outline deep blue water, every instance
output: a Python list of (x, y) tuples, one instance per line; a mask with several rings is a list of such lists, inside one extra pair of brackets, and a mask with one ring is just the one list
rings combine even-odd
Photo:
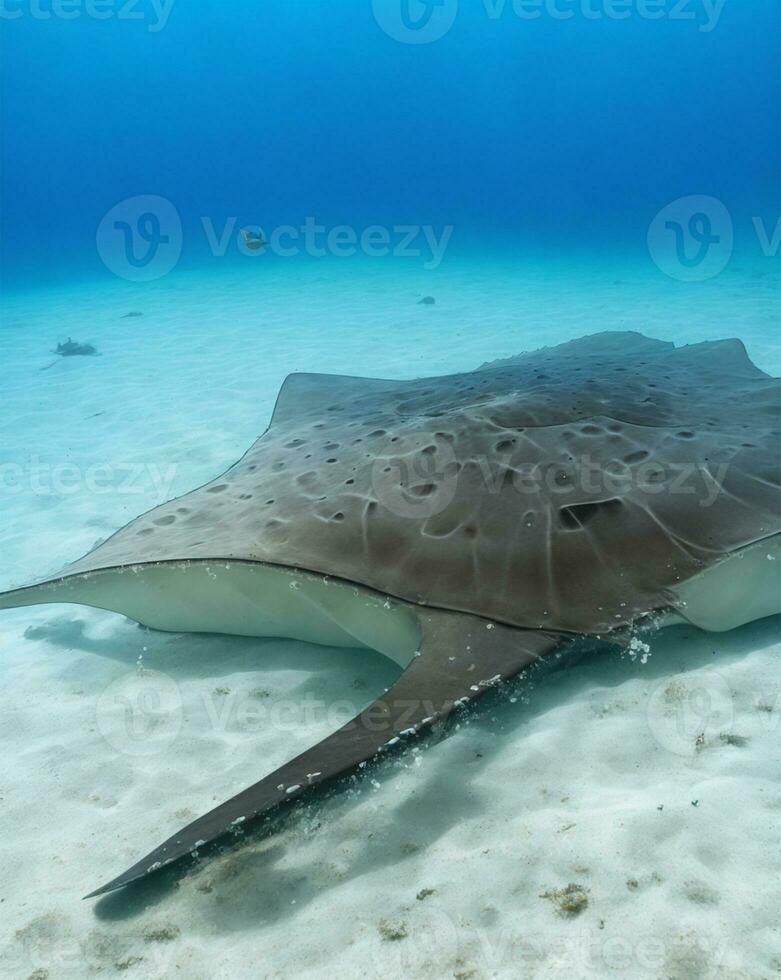
[(761, 216), (771, 234), (779, 213), (779, 4), (774, 0), (548, 0), (538, 5), (484, 0), (445, 0), (430, 9), (419, 0), (300, 0), (177, 0), (156, 9), (151, 0), (60, 0), (4, 0), (3, 17), (2, 259), (5, 284), (108, 274), (96, 250), (96, 228), (110, 208), (139, 194), (170, 200), (182, 218), (184, 261), (210, 261), (204, 218), (219, 232), (230, 217), (268, 229), (314, 218), (325, 226), (453, 225), (453, 249), (542, 248), (558, 253), (644, 248), (648, 225), (660, 208), (683, 195), (712, 195), (729, 210), (738, 242), (757, 247), (751, 218)]

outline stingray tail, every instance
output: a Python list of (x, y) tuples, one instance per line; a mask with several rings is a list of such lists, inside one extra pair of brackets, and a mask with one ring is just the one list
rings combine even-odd
[(561, 635), (507, 628), (466, 614), (427, 610), (419, 614), (421, 630), (420, 649), (395, 684), (344, 727), (249, 788), (192, 822), (122, 874), (85, 897), (95, 897), (126, 885), (250, 825), (288, 801), (302, 798), (310, 788), (348, 775), (358, 767), (445, 718), (456, 707), (474, 699), (497, 684), (513, 676), (561, 643)]

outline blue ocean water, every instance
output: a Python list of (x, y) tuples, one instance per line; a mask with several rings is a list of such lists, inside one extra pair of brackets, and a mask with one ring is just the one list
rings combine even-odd
[[(169, 200), (182, 219), (182, 263), (215, 263), (205, 221), (220, 237), (231, 221), (272, 229), (311, 222), (327, 227), (453, 226), (448, 250), (484, 256), (496, 249), (553, 255), (558, 263), (575, 254), (645, 253), (648, 228), (657, 212), (671, 202), (694, 194), (714, 197), (730, 212), (736, 244), (763, 258), (753, 219), (760, 219), (771, 241), (778, 217), (781, 111), (778, 82), (779, 8), (774, 0), (388, 0), (277, 4), (238, 0), (231, 4), (159, 0), (4, 0), (2, 78), (4, 100), (2, 265), (6, 286), (107, 275), (95, 242), (100, 221), (118, 203), (146, 194)], [(237, 256), (237, 228), (230, 228), (228, 256)], [(125, 216), (134, 228), (145, 210)]]
[[(214, 479), (243, 454), (266, 426), (285, 375), (298, 370), (402, 379), (470, 370), (486, 361), (604, 330), (634, 330), (678, 344), (740, 336), (758, 367), (781, 375), (781, 99), (778, 75), (781, 11), (774, 0), (322, 0), (0, 0), (2, 122), (0, 195), (0, 591), (55, 574), (143, 512)], [(188, 821), (335, 730), (334, 714), (306, 714), (307, 700), (356, 711), (391, 684), (397, 669), (378, 654), (275, 639), (148, 632), (122, 617), (84, 605), (3, 610), (0, 631), (3, 868), (0, 975), (38, 980), (114, 974), (159, 978), (472, 977), (706, 979), (769, 976), (779, 970), (778, 731), (781, 685), (778, 619), (765, 619), (718, 636), (683, 626), (661, 632), (632, 654), (594, 658), (530, 687), (427, 752), (406, 758), (346, 802), (339, 798), (274, 838), (216, 858), (172, 892), (161, 888), (95, 905), (76, 900)], [(589, 899), (581, 917), (562, 918), (550, 899), (574, 882)], [(95, 346), (98, 356), (59, 358), (54, 350), (69, 339)]]

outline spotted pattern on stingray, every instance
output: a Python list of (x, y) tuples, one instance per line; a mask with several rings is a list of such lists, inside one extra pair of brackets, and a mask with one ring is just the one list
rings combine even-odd
[[(67, 574), (145, 562), (221, 558), (276, 563), (337, 576), (418, 603), (475, 613), (515, 626), (597, 632), (631, 621), (636, 612), (666, 604), (664, 589), (737, 549), (779, 529), (778, 494), (781, 478), (779, 383), (754, 367), (739, 341), (722, 341), (680, 348), (633, 333), (606, 333), (493, 363), (466, 374), (410, 381), (389, 381), (308, 374), (290, 375), (281, 391), (269, 429), (233, 467), (210, 484), (139, 518), (67, 570)], [(628, 560), (627, 551), (642, 553), (643, 561)]]

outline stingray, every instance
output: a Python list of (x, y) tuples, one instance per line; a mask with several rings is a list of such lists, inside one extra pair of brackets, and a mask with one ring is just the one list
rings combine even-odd
[[(57, 347), (52, 352), (61, 357), (88, 356), (97, 356), (99, 351), (91, 344), (83, 344), (73, 340), (69, 337), (66, 343), (58, 343)], [(59, 362), (54, 361), (39, 370), (44, 371), (49, 369)]]
[(53, 352), (63, 357), (82, 356), (96, 356), (98, 352), (96, 348), (91, 344), (84, 344), (74, 341), (69, 337), (66, 343), (59, 343), (57, 347)]
[(155, 629), (286, 637), (381, 651), (403, 668), (395, 684), (338, 731), (184, 828), (92, 895), (124, 886), (311, 795), (318, 785), (336, 785), (528, 668), (555, 659), (575, 637), (613, 637), (642, 623), (689, 622), (708, 630), (725, 630), (779, 611), (781, 459), (779, 382), (754, 366), (740, 341), (728, 340), (679, 347), (634, 333), (608, 332), (484, 365), (467, 373), (402, 382), (304, 373), (286, 378), (267, 431), (225, 475), (140, 517), (52, 579), (0, 595), (0, 609), (62, 601), (113, 610)]

